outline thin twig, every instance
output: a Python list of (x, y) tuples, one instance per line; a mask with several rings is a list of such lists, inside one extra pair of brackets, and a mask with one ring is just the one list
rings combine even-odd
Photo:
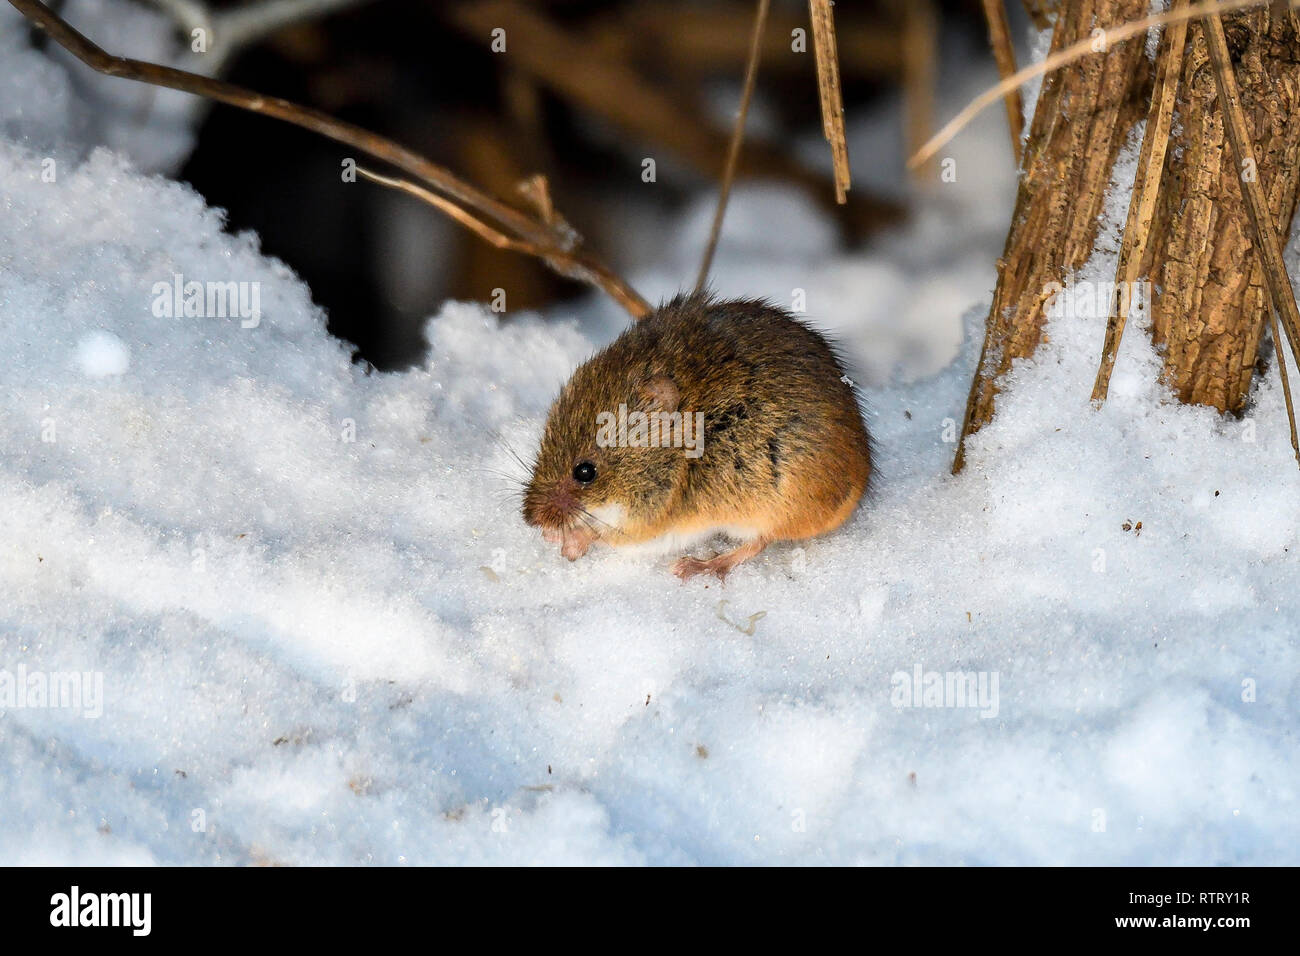
[(390, 164), (443, 193), (455, 205), (480, 222), (495, 222), (497, 231), (541, 252), (534, 253), (560, 274), (597, 286), (615, 299), (636, 319), (650, 312), (649, 305), (628, 284), (594, 256), (579, 250), (580, 240), (571, 229), (539, 221), (485, 193), (455, 175), (451, 171), (386, 138), (318, 111), (280, 98), (268, 97), (223, 81), (156, 64), (108, 54), (38, 0), (9, 0), (28, 20), (89, 67), (101, 73), (191, 93), (297, 125)]
[(1210, 59), (1213, 65), (1224, 119), (1224, 127), (1238, 163), (1238, 180), (1253, 229), (1253, 245), (1257, 249), (1272, 307), (1269, 314), (1283, 387), (1293, 449), (1300, 465), (1300, 449), (1285, 360), (1279, 339), (1276, 316), (1280, 314), (1293, 356), (1300, 356), (1300, 313), (1282, 253), (1282, 244), (1275, 228), (1264, 191), (1257, 174), (1247, 175), (1242, 172), (1248, 164), (1252, 170), (1258, 170), (1253, 153), (1252, 142), (1232, 67), (1220, 16), (1217, 11), (1205, 16), (1202, 20)]
[(560, 221), (554, 207), (550, 192), (549, 182), (546, 176), (540, 173), (536, 173), (517, 184), (517, 190), (537, 211), (542, 221), (549, 225), (553, 225)]
[[(1271, 0), (1222, 0), (1221, 4), (1213, 0), (1205, 0), (1193, 7), (1178, 11), (1167, 11), (1111, 28), (1100, 38), (1090, 35), (1038, 62), (1025, 67), (977, 96), (908, 160), (908, 167), (914, 169), (927, 162), (970, 123), (983, 110), (1033, 78), (1053, 72), (1078, 60), (1145, 32), (1151, 27), (1199, 18), (1214, 10), (1229, 12), (1259, 6)], [(1300, 0), (1289, 0), (1290, 7), (1300, 6)], [(1098, 50), (1099, 39), (1105, 44)]]
[(1300, 444), (1297, 440), (1297, 435), (1295, 415), (1290, 387), (1286, 358), (1284, 354), (1275, 310), (1270, 309), (1268, 316), (1270, 324), (1270, 329), (1287, 411), (1291, 442), (1298, 464), (1300, 464)]
[[(1004, 0), (983, 0), (983, 7), (988, 28), (990, 42), (1000, 76), (1004, 81), (1016, 73), (1016, 62), (1014, 48), (1011, 41)], [(1014, 158), (1018, 167), (1021, 161), (1023, 125), (1023, 103), (1020, 91), (1016, 88), (1007, 92), (1004, 97)]]
[[(1100, 364), (1091, 398), (1098, 403), (1105, 401), (1114, 364), (1127, 320), (1132, 291), (1136, 284), (1153, 222), (1170, 134), (1176, 98), (1180, 84), (1188, 21), (1181, 20), (1170, 24), (1166, 29), (1157, 63), (1157, 75), (1137, 168), (1137, 177), (1131, 197), (1116, 273), (1116, 297), (1107, 325)], [(1189, 0), (1173, 0), (1171, 10), (1178, 10), (1186, 6)]]
[(741, 100), (729, 147), (718, 200), (707, 245), (700, 266), (695, 288), (698, 293), (704, 289), (720, 234), (744, 138), (745, 125), (756, 82), (761, 52), (761, 45), (766, 25), (771, 0), (758, 0)]
[(834, 22), (830, 0), (810, 0), (810, 16), (814, 45), (824, 134), (831, 147), (834, 170), (837, 203), (844, 204), (851, 184)]
[(357, 172), (370, 181), (407, 193), (438, 209), (473, 232), (481, 238), (499, 249), (516, 251), (543, 258), (548, 254), (547, 250), (537, 245), (509, 237), (485, 222), (476, 218), (444, 197), (407, 180), (382, 175), (357, 165)]

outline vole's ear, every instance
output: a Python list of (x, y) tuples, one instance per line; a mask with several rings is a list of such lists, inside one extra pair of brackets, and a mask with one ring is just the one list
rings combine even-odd
[(655, 411), (669, 413), (677, 411), (680, 401), (680, 394), (677, 386), (673, 379), (665, 375), (656, 375), (642, 381), (636, 389), (636, 396), (638, 400), (638, 407), (647, 412)]

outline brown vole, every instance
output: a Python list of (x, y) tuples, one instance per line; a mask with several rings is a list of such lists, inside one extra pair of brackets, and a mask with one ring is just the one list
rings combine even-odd
[(763, 301), (722, 301), (694, 294), (678, 297), (641, 320), (576, 370), (552, 406), (524, 498), (523, 516), (574, 561), (598, 539), (617, 546), (662, 539), (671, 546), (701, 540), (719, 531), (742, 542), (736, 549), (709, 559), (681, 557), (672, 568), (681, 579), (706, 571), (721, 577), (774, 541), (805, 539), (833, 530), (847, 519), (864, 493), (871, 470), (870, 440), (844, 369), (824, 337)]

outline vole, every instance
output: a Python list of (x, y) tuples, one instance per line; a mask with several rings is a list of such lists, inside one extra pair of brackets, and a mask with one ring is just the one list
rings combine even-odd
[(572, 561), (582, 556), (597, 539), (618, 547), (658, 539), (680, 548), (720, 532), (740, 543), (734, 550), (708, 558), (682, 557), (671, 568), (682, 580), (706, 572), (721, 578), (773, 542), (811, 538), (837, 528), (851, 515), (865, 491), (871, 472), (870, 438), (845, 370), (827, 339), (782, 310), (760, 300), (720, 301), (706, 294), (681, 295), (648, 314), (576, 370), (551, 407), (523, 500), (523, 516)]

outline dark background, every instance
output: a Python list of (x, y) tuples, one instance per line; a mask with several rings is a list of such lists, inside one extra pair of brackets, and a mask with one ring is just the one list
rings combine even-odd
[[(664, 238), (655, 225), (688, 199), (715, 188), (723, 158), (684, 157), (654, 129), (629, 129), (604, 108), (627, 98), (626, 90), (600, 88), (596, 107), (558, 88), (554, 79), (520, 67), (509, 46), (535, 41), (524, 31), (508, 29), (506, 54), (492, 53), (489, 37), (459, 20), (456, 2), (379, 0), (285, 28), (241, 52), (222, 74), (229, 81), (321, 109), (411, 146), (482, 188), (513, 201), (512, 184), (535, 171), (547, 174), (556, 206), (604, 259), (624, 275)], [(231, 230), (254, 229), (267, 252), (285, 261), (306, 280), (335, 334), (357, 345), (359, 357), (387, 370), (418, 362), (422, 353), (421, 323), (446, 297), (488, 300), (494, 287), (509, 287), (509, 311), (562, 301), (588, 291), (518, 254), (498, 251), (415, 200), (366, 183), (340, 188), (340, 159), (348, 150), (296, 127), (219, 105), (208, 113), (193, 153), (179, 175), (228, 213)], [(754, 5), (750, 0), (631, 0), (520, 0), (520, 5), (579, 43), (584, 53), (625, 65), (638, 83), (670, 99), (683, 119), (713, 130), (719, 150), (725, 147), (728, 115), (737, 99)], [(791, 142), (821, 131), (813, 55), (789, 53), (791, 24), (807, 27), (807, 2), (775, 0), (757, 89), (768, 129), (752, 135), (743, 175), (800, 182), (812, 201), (833, 211), (847, 244), (862, 243), (895, 215), (906, 215), (907, 195), (886, 201), (856, 184), (847, 207), (835, 208), (826, 170), (810, 170)], [(846, 115), (868, 108), (907, 82), (903, 53), (909, 20), (919, 10), (907, 0), (866, 0), (836, 4)], [(931, 6), (935, 37), (966, 34), (971, 55), (989, 56), (979, 0), (944, 0)], [(641, 182), (641, 159), (655, 156), (659, 174), (653, 190)], [(562, 71), (582, 70), (585, 58), (561, 63)]]

